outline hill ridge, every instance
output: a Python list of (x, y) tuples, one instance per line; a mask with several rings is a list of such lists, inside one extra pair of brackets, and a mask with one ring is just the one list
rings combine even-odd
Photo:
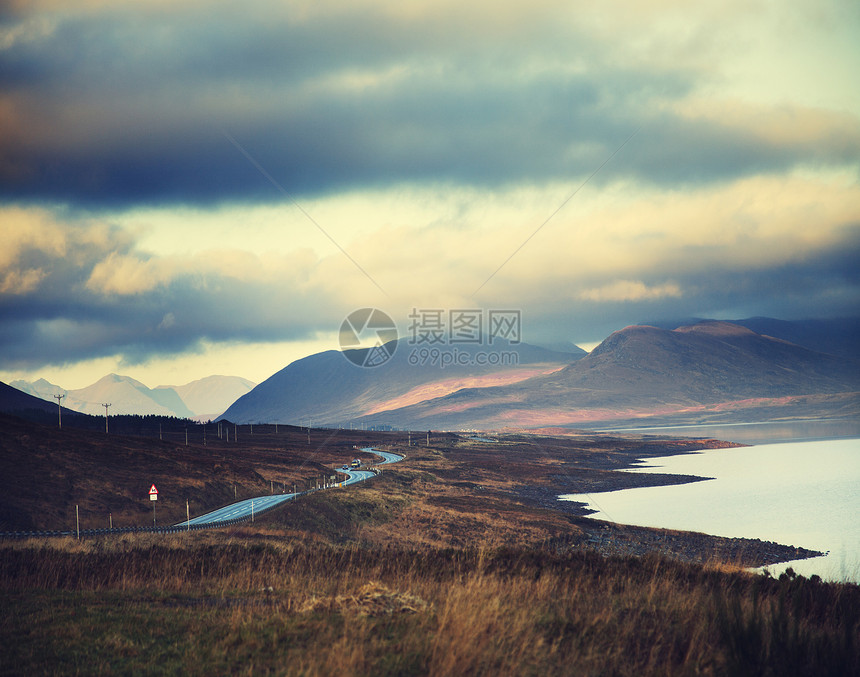
[[(436, 427), (444, 429), (528, 426), (664, 416), (701, 409), (706, 415), (708, 406), (734, 404), (740, 412), (768, 401), (773, 416), (797, 410), (800, 396), (842, 396), (852, 409), (860, 410), (857, 393), (860, 389), (860, 364), (738, 327), (724, 322), (719, 324), (701, 323), (677, 331), (635, 324), (614, 332), (585, 357), (556, 372), (504, 386), (479, 390), (465, 389), (412, 406), (376, 413), (376, 418), (394, 425), (416, 428)], [(777, 401), (787, 398), (782, 412)]]

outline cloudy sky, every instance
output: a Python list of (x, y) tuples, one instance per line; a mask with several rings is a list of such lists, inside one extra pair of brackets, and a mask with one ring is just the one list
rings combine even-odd
[(0, 8), (0, 380), (43, 377), (69, 388), (84, 386), (113, 370), (152, 385), (182, 383), (217, 372), (261, 381), (296, 358), (336, 346), (339, 323), (356, 307), (381, 307), (406, 328), (411, 309), (521, 309), (524, 341), (593, 343), (627, 324), (668, 318), (772, 316), (785, 319), (855, 315), (860, 297), (860, 5), (854, 0), (638, 0), (491, 2), (480, 0), (307, 0), (264, 2), (12, 0)]

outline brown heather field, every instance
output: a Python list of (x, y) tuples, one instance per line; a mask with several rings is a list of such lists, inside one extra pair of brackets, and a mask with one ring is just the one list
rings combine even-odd
[[(172, 535), (144, 534), (92, 537), (0, 541), (0, 675), (60, 674), (543, 675), (860, 675), (860, 587), (785, 575), (780, 580), (747, 573), (738, 567), (794, 556), (796, 550), (774, 544), (595, 523), (574, 510), (562, 513), (546, 499), (557, 491), (590, 490), (632, 480), (615, 472), (636, 458), (692, 448), (688, 442), (576, 436), (568, 438), (507, 436), (492, 444), (435, 434), (429, 447), (404, 447), (398, 434), (313, 431), (312, 452), (297, 429), (286, 442), (255, 427), (255, 434), (222, 454), (222, 474), (210, 477), (213, 486), (246, 476), (246, 489), (267, 488), (270, 477), (339, 465), (356, 453), (352, 446), (373, 443), (408, 455), (371, 482), (306, 496), (243, 527)], [(176, 462), (205, 478), (214, 449), (76, 432), (63, 479), (73, 489), (60, 496), (41, 496), (43, 504), (61, 515), (88, 473), (86, 453), (150, 453), (148, 473)], [(98, 481), (86, 484), (105, 508), (112, 505), (129, 473), (129, 462), (105, 465)], [(52, 446), (62, 439), (37, 428), (25, 430), (27, 449)], [(201, 509), (216, 508), (222, 494), (201, 491)]]
[(534, 548), (459, 549), (340, 546), (281, 530), (240, 530), (165, 537), (145, 535), (82, 542), (22, 543), (4, 548), (0, 568), (2, 674), (67, 674), (548, 675), (851, 675), (859, 672), (860, 592), (856, 586), (786, 578), (779, 580), (655, 557), (603, 557), (592, 551), (558, 553)]

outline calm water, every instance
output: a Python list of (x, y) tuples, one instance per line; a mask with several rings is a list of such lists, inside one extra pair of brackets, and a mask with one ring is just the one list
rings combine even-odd
[(668, 426), (615, 429), (605, 432), (633, 432), (663, 436), (667, 435), (685, 437), (706, 437), (746, 444), (764, 444), (844, 438), (860, 438), (860, 420), (838, 420), (818, 419), (806, 421), (787, 421), (700, 425)]
[(705, 451), (693, 454), (652, 459), (633, 472), (663, 472), (694, 475), (716, 479), (684, 485), (635, 489), (586, 495), (568, 495), (560, 498), (586, 502), (599, 512), (592, 517), (621, 523), (695, 531), (724, 536), (757, 538), (829, 552), (828, 556), (768, 567), (772, 574), (778, 574), (788, 566), (806, 576), (817, 574), (829, 580), (851, 580), (860, 583), (860, 438), (851, 438), (756, 445), (751, 447)]

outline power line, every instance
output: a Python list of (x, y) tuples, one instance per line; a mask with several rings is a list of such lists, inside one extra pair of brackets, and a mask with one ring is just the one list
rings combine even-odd
[(58, 395), (52, 395), (58, 402), (58, 412), (59, 428), (62, 429), (61, 414), (61, 400), (67, 395), (63, 394)]
[(105, 409), (105, 429), (106, 435), (108, 432), (108, 408), (113, 405), (110, 404), (112, 403), (102, 403), (102, 405)]

